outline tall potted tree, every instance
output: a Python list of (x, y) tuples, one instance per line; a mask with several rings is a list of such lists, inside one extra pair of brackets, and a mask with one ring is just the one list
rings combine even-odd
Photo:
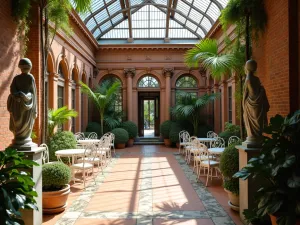
[(215, 93), (216, 94), (205, 94), (199, 97), (196, 97), (190, 93), (186, 92), (179, 92), (180, 99), (172, 109), (171, 107), (171, 112), (175, 117), (190, 120), (193, 125), (194, 131), (194, 135), (196, 136), (198, 135), (198, 131), (199, 125), (201, 121), (200, 119), (200, 115), (204, 107), (206, 106), (212, 101), (213, 101), (220, 96), (219, 95)]
[(115, 99), (120, 87), (120, 82), (114, 82), (112, 85), (108, 86), (97, 86), (94, 90), (90, 89), (87, 85), (82, 82), (80, 82), (82, 89), (81, 87), (82, 92), (88, 95), (89, 97), (94, 103), (96, 107), (99, 111), (100, 116), (101, 132), (103, 136), (104, 117), (105, 111), (105, 110), (110, 107), (110, 106)]

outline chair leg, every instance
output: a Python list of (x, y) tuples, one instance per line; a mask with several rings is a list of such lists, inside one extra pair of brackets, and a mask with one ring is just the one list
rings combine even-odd
[(208, 170), (206, 182), (206, 188), (208, 186), (209, 174), (210, 170), (209, 172), (210, 169), (208, 167)]

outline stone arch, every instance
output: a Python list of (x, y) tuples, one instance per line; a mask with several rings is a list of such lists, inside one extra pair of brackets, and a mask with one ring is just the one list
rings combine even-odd
[(66, 77), (63, 78), (66, 80), (69, 78), (69, 66), (67, 60), (64, 58), (63, 58), (59, 61), (58, 61), (56, 69), (56, 70), (58, 74), (59, 69), (59, 65), (63, 66), (62, 67), (63, 72)]
[(145, 71), (145, 70), (140, 72), (134, 77), (133, 82), (133, 87), (134, 87), (138, 88), (138, 84), (140, 80), (144, 77), (148, 75), (153, 77), (157, 80), (159, 84), (159, 88), (162, 88), (164, 83), (162, 80), (162, 74), (157, 73), (159, 72), (153, 71)]
[[(79, 83), (80, 78), (79, 75), (79, 69), (77, 64), (74, 64), (74, 65), (71, 71), (70, 72), (70, 79), (75, 81), (75, 83)], [(74, 74), (74, 79), (73, 79), (72, 75), (73, 77), (73, 72)]]
[(55, 71), (55, 64), (54, 59), (53, 52), (50, 50), (47, 57), (47, 71), (49, 71), (49, 73), (54, 73)]
[(106, 71), (100, 71), (97, 76), (95, 80), (96, 84), (99, 84), (100, 81), (103, 80), (104, 77), (110, 74), (114, 75), (115, 76), (120, 79), (122, 86), (123, 88), (126, 84), (126, 82), (124, 78), (123, 71), (119, 70), (114, 70), (110, 71), (104, 70)]
[(122, 79), (117, 75), (112, 73), (108, 73), (102, 76), (101, 77), (98, 83), (97, 81), (96, 84), (98, 84), (107, 78), (112, 77), (114, 77), (118, 79), (121, 83), (121, 87), (123, 87), (124, 84)]
[(171, 88), (176, 88), (176, 84), (177, 80), (183, 76), (190, 76), (194, 78), (197, 82), (197, 88), (201, 87), (200, 86), (199, 74), (196, 74), (197, 71), (182, 70), (180, 71), (175, 74), (174, 75), (171, 82)]

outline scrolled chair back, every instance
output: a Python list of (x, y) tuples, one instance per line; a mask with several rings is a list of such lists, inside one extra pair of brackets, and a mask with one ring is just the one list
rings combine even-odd
[(201, 152), (208, 152), (208, 149), (206, 145), (200, 142), (199, 141), (196, 145), (196, 147), (198, 151), (197, 150), (194, 154), (196, 155), (194, 156), (199, 156), (203, 153)]
[(231, 136), (228, 141), (228, 146), (229, 146), (240, 141), (241, 139), (239, 137), (235, 136)]
[(190, 136), (188, 132), (186, 131), (181, 131), (179, 134), (179, 139), (180, 143), (186, 143), (190, 142)]
[(93, 132), (91, 132), (88, 136), (87, 140), (88, 139), (98, 139), (98, 137), (97, 133)]
[(85, 137), (84, 133), (80, 132), (78, 132), (74, 134), (76, 141), (80, 140), (84, 140), (85, 138)]
[(225, 143), (224, 139), (220, 137), (216, 137), (216, 138), (211, 144), (211, 148), (225, 148)]
[(215, 138), (219, 136), (216, 134), (216, 133), (212, 131), (208, 131), (207, 134), (207, 138)]
[(45, 149), (42, 154), (42, 163), (44, 164), (49, 163), (49, 151), (48, 146), (44, 143), (40, 145), (40, 147), (44, 147)]

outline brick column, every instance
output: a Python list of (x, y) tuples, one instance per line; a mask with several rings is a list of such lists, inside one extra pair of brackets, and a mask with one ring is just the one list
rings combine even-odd
[(163, 73), (164, 75), (166, 80), (165, 91), (165, 120), (170, 120), (170, 115), (171, 97), (171, 78), (173, 74), (174, 70), (173, 68), (165, 68), (163, 69)]
[[(66, 105), (68, 109), (72, 109), (72, 84), (70, 79), (66, 79), (65, 82), (65, 105)], [(71, 118), (66, 124), (65, 122), (64, 129), (64, 130), (71, 131), (71, 121), (72, 123)]]
[(223, 132), (225, 128), (225, 122), (229, 121), (228, 120), (228, 89), (226, 80), (223, 76), (222, 79), (222, 81), (220, 86), (222, 94), (221, 97), (222, 105), (221, 103), (222, 108), (219, 110), (222, 110), (222, 121), (221, 128)]
[(129, 69), (124, 69), (124, 73), (126, 77), (127, 81), (127, 116), (128, 120), (132, 121), (133, 119), (133, 115), (132, 98), (132, 91), (133, 93), (132, 86), (132, 79), (136, 72), (134, 68), (127, 68)]
[[(219, 97), (218, 99), (214, 101), (214, 131), (217, 133), (221, 132), (220, 131), (220, 101), (219, 103), (220, 99)], [(215, 79), (214, 84), (214, 93), (219, 93), (219, 86), (217, 82), (216, 81)]]
[(48, 108), (57, 109), (57, 104), (58, 80), (58, 74), (56, 73), (50, 73), (48, 79), (49, 77), (48, 83), (49, 81), (49, 86), (48, 97), (50, 101), (49, 102)]
[(81, 107), (81, 86), (78, 84), (76, 84), (75, 95), (76, 96), (75, 103), (75, 110), (78, 112), (78, 116), (76, 118), (76, 124), (75, 131), (77, 132), (81, 132), (81, 112), (82, 114)]

